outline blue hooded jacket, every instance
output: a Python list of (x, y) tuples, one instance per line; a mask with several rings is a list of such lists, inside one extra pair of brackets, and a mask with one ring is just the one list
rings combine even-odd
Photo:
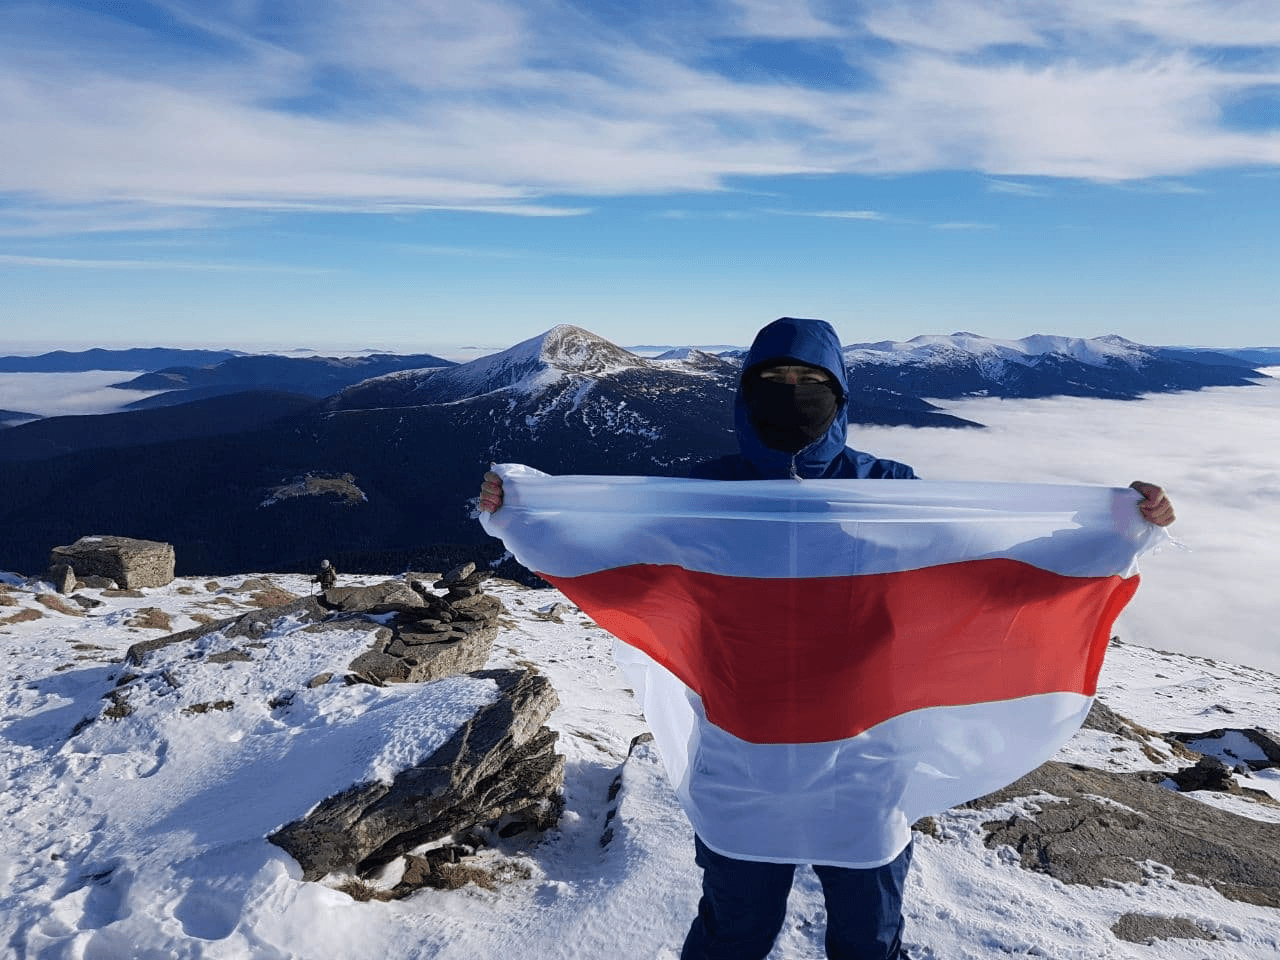
[(849, 390), (839, 339), (833, 327), (823, 320), (783, 317), (760, 329), (743, 364), (743, 380), (751, 370), (768, 361), (791, 361), (822, 368), (834, 378), (839, 387), (836, 415), (825, 434), (795, 454), (767, 448), (751, 422), (741, 379), (735, 400), (735, 429), (741, 453), (696, 465), (690, 475), (696, 479), (735, 480), (783, 479), (793, 475), (808, 479), (913, 479), (916, 475), (910, 466), (851, 449), (846, 446)]

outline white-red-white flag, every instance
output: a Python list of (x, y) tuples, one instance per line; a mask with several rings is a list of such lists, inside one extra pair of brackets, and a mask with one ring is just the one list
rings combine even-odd
[(1136, 558), (1168, 535), (1140, 518), (1132, 489), (1085, 486), (882, 480), (782, 480), (735, 482), (635, 477), (550, 476), (520, 465), (501, 465), (505, 505), (481, 521), (527, 567), (539, 573), (618, 639), (614, 655), (638, 695), (673, 785), (694, 827), (708, 847), (744, 859), (870, 867), (891, 861), (908, 842), (911, 822), (1007, 785), (1051, 757), (1079, 726), (1089, 710), (1114, 620), (1138, 588)]

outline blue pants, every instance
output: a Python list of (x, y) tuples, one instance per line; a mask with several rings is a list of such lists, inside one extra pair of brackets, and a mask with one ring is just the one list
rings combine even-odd
[[(703, 869), (703, 897), (681, 953), (681, 960), (765, 960), (783, 924), (795, 865), (738, 860), (715, 853), (695, 837), (696, 861)], [(877, 869), (856, 869), (826, 866), (813, 867), (823, 887), (827, 911), (826, 952), (829, 960), (904, 960), (901, 945), (903, 922), (901, 904), (912, 849), (910, 845), (893, 861)]]

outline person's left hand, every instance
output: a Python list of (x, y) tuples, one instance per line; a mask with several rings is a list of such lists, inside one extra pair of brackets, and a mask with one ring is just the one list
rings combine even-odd
[(484, 476), (480, 491), (479, 510), (491, 513), (497, 511), (502, 505), (504, 499), (503, 484), (501, 477), (493, 471), (489, 471)]
[(1175, 521), (1175, 514), (1171, 503), (1162, 488), (1157, 485), (1140, 481), (1135, 481), (1129, 485), (1145, 498), (1138, 503), (1138, 508), (1144, 519), (1155, 525), (1163, 527)]

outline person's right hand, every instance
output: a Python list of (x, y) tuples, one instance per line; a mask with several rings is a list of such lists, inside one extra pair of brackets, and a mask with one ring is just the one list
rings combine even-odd
[(481, 487), (479, 507), (480, 511), (494, 512), (502, 506), (503, 500), (503, 485), (501, 477), (491, 471), (485, 474)]

